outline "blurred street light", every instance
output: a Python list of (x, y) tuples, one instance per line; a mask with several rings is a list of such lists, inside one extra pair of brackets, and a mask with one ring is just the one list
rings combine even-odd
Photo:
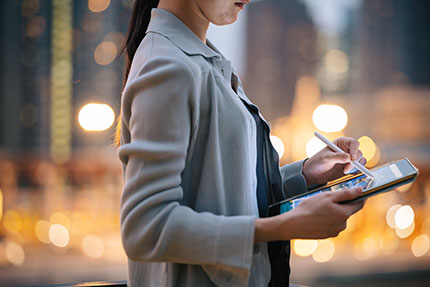
[(321, 131), (326, 132), (338, 132), (343, 130), (346, 126), (348, 121), (348, 117), (346, 111), (341, 107), (337, 105), (322, 104), (315, 109), (312, 117), (314, 125)]
[(313, 254), (317, 248), (318, 244), (316, 240), (294, 240), (293, 245), (293, 249), (296, 255), (304, 257), (309, 256)]
[(115, 119), (115, 115), (113, 109), (108, 105), (104, 104), (90, 103), (81, 108), (79, 112), (79, 122), (82, 128), (87, 131), (102, 131), (106, 130), (111, 127)]
[(271, 135), (270, 138), (271, 141), (273, 146), (277, 152), (279, 156), (279, 159), (281, 159), (284, 153), (284, 145), (282, 141), (279, 137)]

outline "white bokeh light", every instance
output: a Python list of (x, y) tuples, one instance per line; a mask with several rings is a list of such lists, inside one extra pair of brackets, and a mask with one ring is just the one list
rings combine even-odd
[(341, 106), (335, 105), (322, 104), (315, 109), (312, 117), (314, 125), (321, 131), (326, 132), (338, 132), (343, 130), (346, 126), (348, 121), (348, 117), (346, 112)]
[(94, 103), (90, 103), (82, 107), (79, 113), (78, 119), (81, 126), (84, 130), (89, 131), (103, 131), (111, 127), (115, 120), (115, 114), (113, 110), (109, 105), (103, 104)]
[(411, 206), (407, 205), (403, 205), (405, 206), (402, 206), (396, 211), (394, 219), (397, 228), (401, 229), (405, 229), (411, 225), (414, 221), (414, 212)]
[(284, 144), (280, 138), (276, 136), (271, 135), (270, 138), (271, 141), (273, 146), (277, 152), (279, 156), (279, 158), (283, 158), (282, 157), (284, 153), (285, 147), (284, 149)]

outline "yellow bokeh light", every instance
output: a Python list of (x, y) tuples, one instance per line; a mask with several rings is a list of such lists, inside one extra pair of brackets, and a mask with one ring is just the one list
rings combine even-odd
[(9, 210), (4, 214), (3, 223), (3, 224), (7, 231), (11, 232), (12, 233), (16, 233), (20, 231), (22, 227), (22, 220), (20, 215), (14, 210)]
[(401, 193), (403, 193), (409, 190), (413, 184), (413, 182), (409, 182), (411, 183), (408, 183), (404, 185), (397, 187), (396, 190)]
[(52, 214), (50, 218), (50, 223), (51, 225), (55, 224), (59, 224), (64, 226), (66, 229), (70, 230), (71, 226), (69, 218), (63, 213), (59, 212), (56, 212)]
[(379, 241), (374, 237), (368, 237), (364, 239), (362, 247), (363, 253), (363, 254), (366, 259), (374, 257), (378, 254), (379, 250)]
[(6, 256), (7, 260), (13, 264), (18, 266), (22, 265), (25, 259), (25, 255), (24, 250), (22, 246), (14, 242), (8, 242), (6, 248)]
[(382, 254), (387, 255), (394, 253), (397, 249), (399, 245), (399, 238), (391, 231), (393, 230), (387, 230), (390, 232), (385, 232), (384, 236), (380, 238), (380, 249)]
[(93, 103), (89, 103), (80, 109), (78, 119), (80, 124), (83, 129), (87, 131), (103, 131), (111, 127), (115, 120), (115, 114), (113, 110), (109, 105), (103, 104)]
[(334, 256), (335, 252), (335, 244), (329, 239), (325, 239), (327, 240), (319, 240), (318, 243), (316, 250), (313, 252), (312, 256), (313, 260), (320, 263), (329, 261)]
[(322, 141), (315, 137), (314, 137), (310, 139), (306, 145), (306, 153), (307, 157), (311, 157), (315, 154), (317, 153), (325, 147), (327, 146), (322, 142)]
[(397, 211), (401, 206), (400, 204), (396, 204), (392, 206), (388, 209), (388, 210), (386, 214), (386, 221), (389, 226), (394, 229), (396, 226), (394, 218)]
[(293, 245), (293, 249), (296, 255), (304, 257), (312, 255), (315, 251), (317, 247), (318, 244), (316, 240), (294, 240)]
[(49, 231), (51, 224), (47, 221), (43, 220), (39, 220), (41, 221), (38, 221), (35, 227), (35, 234), (39, 241), (48, 244), (51, 242), (49, 238)]
[(413, 255), (416, 257), (420, 257), (426, 254), (429, 250), (430, 246), (430, 242), (429, 238), (426, 234), (422, 234), (418, 236), (414, 239), (414, 240), (411, 247)]
[(348, 121), (348, 117), (346, 112), (341, 106), (335, 105), (322, 104), (315, 109), (312, 117), (314, 125), (321, 131), (326, 132), (338, 132), (343, 130), (346, 126)]
[(104, 251), (104, 244), (102, 240), (98, 237), (94, 235), (88, 235), (83, 238), (82, 243), (82, 248), (85, 254), (90, 257), (94, 258), (98, 258), (102, 256)]
[(340, 74), (347, 72), (349, 68), (349, 63), (347, 55), (342, 51), (341, 50), (333, 49), (334, 50), (329, 50), (326, 54), (324, 59), (326, 67), (328, 71), (333, 73)]
[(381, 158), (381, 154), (380, 149), (377, 144), (376, 146), (375, 144), (375, 153), (373, 157), (369, 160), (370, 159), (366, 158), (367, 160), (366, 166), (371, 167), (376, 166), (379, 162)]
[(409, 205), (406, 205), (402, 206), (396, 211), (394, 219), (396, 227), (399, 229), (404, 229), (410, 226), (414, 221), (414, 212), (411, 206)]
[(109, 0), (88, 0), (88, 9), (93, 12), (97, 13), (101, 12), (105, 10), (109, 7), (111, 1)]
[(430, 218), (428, 218), (424, 220), (421, 226), (421, 232), (430, 236)]
[(65, 247), (68, 245), (70, 238), (68, 230), (63, 225), (57, 224), (52, 224), (49, 230), (49, 238), (52, 244), (58, 247)]
[(284, 153), (284, 144), (280, 138), (276, 136), (271, 135), (270, 138), (271, 141), (273, 146), (277, 152), (279, 156), (279, 158), (283, 158), (282, 157)]
[(108, 42), (103, 42), (97, 46), (94, 52), (94, 59), (97, 64), (102, 65), (108, 65), (114, 61), (117, 55), (117, 49), (115, 44), (111, 42), (107, 41)]
[(407, 227), (403, 229), (401, 229), (397, 227), (396, 228), (395, 230), (398, 237), (401, 238), (406, 238), (410, 236), (413, 232), (415, 228), (415, 224), (413, 221), (412, 224)]
[(3, 214), (3, 194), (1, 188), (0, 190), (0, 222), (1, 222)]
[(358, 139), (358, 140), (360, 144), (360, 149), (362, 152), (364, 157), (369, 161), (375, 156), (376, 152), (376, 145), (374, 142), (370, 137), (366, 136), (363, 136)]

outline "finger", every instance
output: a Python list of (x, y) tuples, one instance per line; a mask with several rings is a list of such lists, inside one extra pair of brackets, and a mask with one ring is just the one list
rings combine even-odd
[(347, 153), (352, 154), (350, 155), (354, 157), (353, 160), (359, 159), (358, 158), (358, 154), (357, 154), (359, 146), (359, 142), (355, 139), (350, 137), (338, 137), (334, 142), (336, 145)]
[(347, 212), (349, 215), (350, 216), (355, 213), (362, 209), (364, 205), (365, 201), (364, 200), (360, 200), (360, 201), (352, 203), (342, 205), (347, 209)]
[(328, 160), (333, 163), (348, 163), (350, 160), (350, 155), (346, 153), (336, 152), (331, 152), (325, 156), (325, 159)]
[(358, 141), (354, 139), (351, 139), (349, 142), (349, 154), (351, 155), (351, 159), (354, 160), (358, 160), (362, 155), (360, 150), (359, 152), (359, 145), (360, 145)]
[(357, 171), (357, 170), (352, 164), (348, 163), (345, 167), (343, 171), (345, 175), (346, 174), (349, 174)]
[(357, 159), (355, 160), (359, 161), (363, 156), (363, 154), (361, 150), (359, 149), (357, 152)]
[(359, 196), (362, 192), (362, 188), (358, 187), (357, 188), (347, 189), (342, 190), (331, 193), (333, 201), (335, 202), (339, 202), (352, 200)]
[(367, 162), (367, 159), (363, 157), (358, 161), (364, 166), (365, 166)]

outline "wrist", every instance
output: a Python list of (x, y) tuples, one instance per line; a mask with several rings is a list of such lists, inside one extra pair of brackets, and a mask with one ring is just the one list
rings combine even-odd
[(316, 181), (315, 180), (309, 172), (309, 163), (310, 159), (308, 158), (303, 161), (302, 172), (303, 175), (305, 179), (306, 183), (308, 187), (311, 186), (316, 185)]
[(258, 218), (255, 220), (255, 224), (254, 243), (276, 241), (284, 241), (292, 239), (295, 237), (294, 228), (294, 224), (295, 212), (291, 211), (286, 213), (272, 217), (264, 218)]

